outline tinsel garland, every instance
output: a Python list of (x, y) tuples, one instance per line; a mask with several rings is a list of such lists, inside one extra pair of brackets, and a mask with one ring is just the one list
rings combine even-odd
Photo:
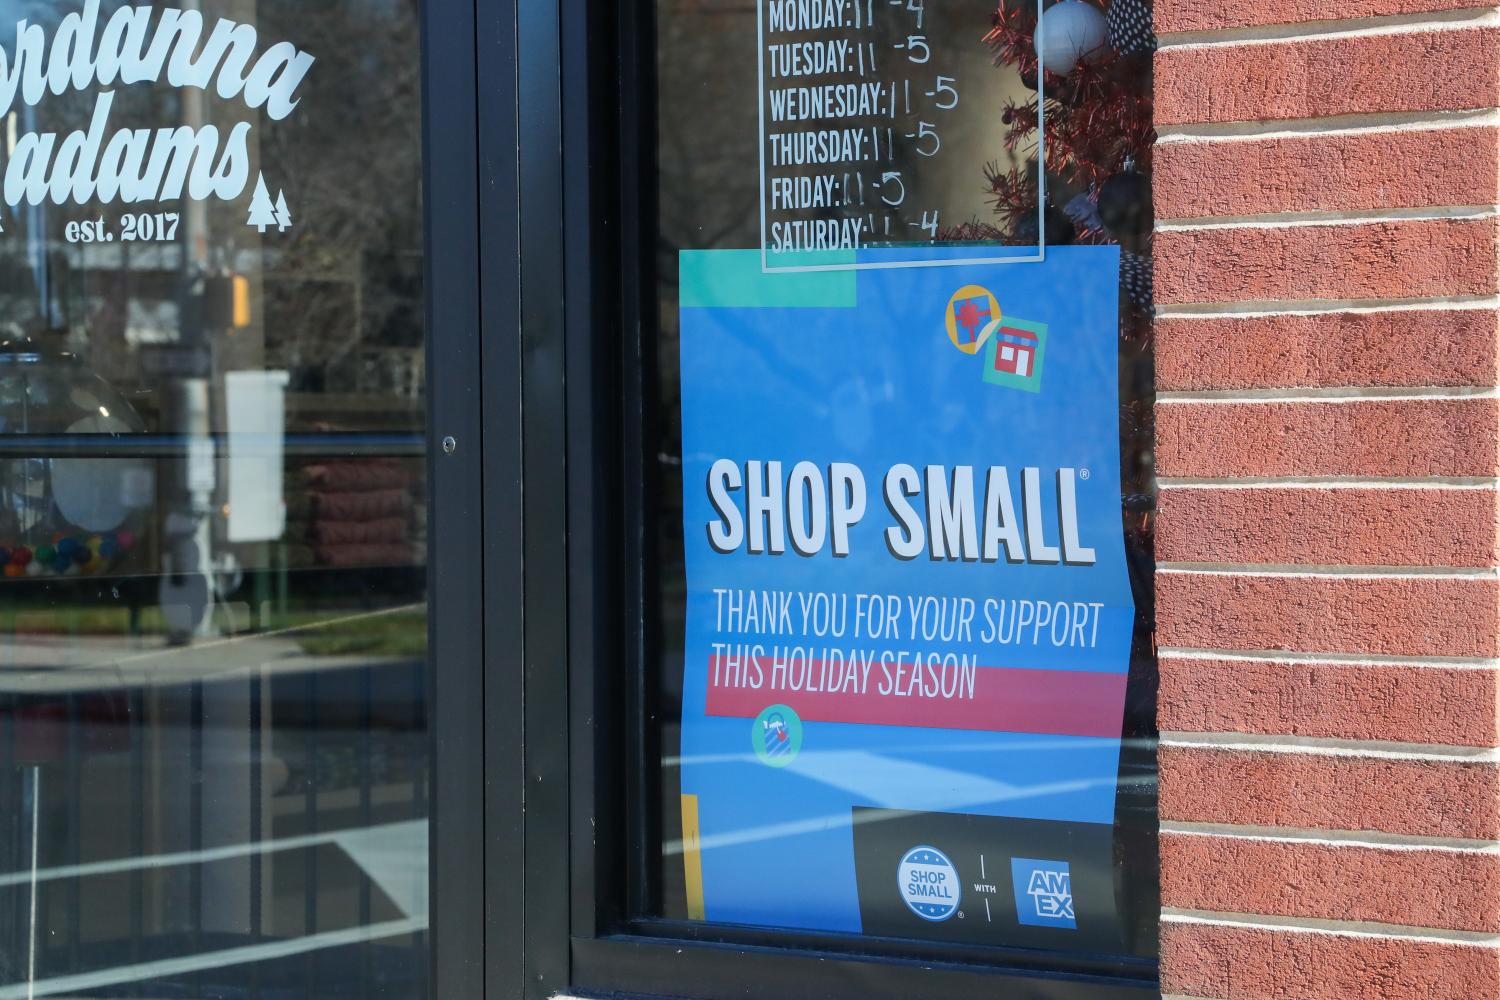
[[(1139, 86), (1141, 66), (1137, 58), (1125, 58), (1109, 50), (1093, 59), (1081, 61), (1066, 77), (1044, 70), (1044, 161), (1049, 175), (1060, 177), (1081, 190), (1091, 190), (1121, 170), (1129, 158), (1141, 172), (1149, 172), (1154, 131), (1151, 93)], [(1000, 0), (984, 40), (991, 50), (996, 66), (1011, 66), (1028, 82), (1036, 80), (1038, 61), (1033, 42), (1037, 19), (1035, 7), (1025, 0)], [(1037, 188), (1035, 164), (1024, 164), (1002, 171), (996, 163), (985, 166), (987, 190), (1007, 232), (1037, 208)], [(1038, 129), (1037, 101), (1010, 101), (1000, 111), (1008, 151), (1035, 148)], [(1085, 230), (1079, 234), (1083, 241), (1095, 242), (1101, 234)], [(1110, 0), (1097, 3), (1105, 11)]]

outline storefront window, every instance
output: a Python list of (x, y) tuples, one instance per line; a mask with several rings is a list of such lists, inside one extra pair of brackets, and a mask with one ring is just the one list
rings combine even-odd
[(645, 875), (650, 915), (717, 925), (921, 941), (912, 945), (1084, 952), (1148, 964), (1156, 952), (1157, 895), (1152, 562), (1150, 263), (1151, 28), (1148, 5), (1084, 0), (882, 0), (824, 4), (760, 0), (659, 0), (655, 8), (656, 327), (647, 495), (654, 508), (647, 663), (654, 701), (660, 853)]
[(423, 996), (427, 987), (426, 510), (420, 75), (416, 0), (188, 0), (157, 7), (109, 0), (0, 0), (0, 573), (0, 996)]

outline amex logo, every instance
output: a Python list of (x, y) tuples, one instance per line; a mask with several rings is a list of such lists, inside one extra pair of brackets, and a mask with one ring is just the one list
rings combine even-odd
[(1012, 858), (1012, 874), (1018, 921), (1024, 925), (1076, 929), (1076, 924), (1069, 866), (1067, 862), (1019, 858)]

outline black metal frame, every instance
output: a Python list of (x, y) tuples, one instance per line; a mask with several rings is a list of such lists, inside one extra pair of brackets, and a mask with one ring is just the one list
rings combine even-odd
[[(513, 600), (519, 575), (519, 482), (507, 487), (512, 477), (485, 475), (486, 467), (518, 469), (519, 388), (514, 365), (506, 360), (517, 341), (514, 227), (504, 223), (506, 198), (514, 210), (515, 106), (503, 81), (513, 75), (515, 46), (504, 28), (514, 0), (485, 0), (483, 34), (477, 0), (422, 0), (424, 180), (429, 393), (428, 448), (432, 498), (429, 539), (430, 613), (428, 689), (431, 757), (430, 922), (431, 996), (478, 999), (516, 976), (503, 962), (510, 950), (498, 945), (487, 951), (486, 941), (504, 941), (504, 926), (489, 920), (485, 874), (492, 841), (498, 858), (519, 843), (518, 780), (505, 780), (508, 762), (520, 762), (519, 739), (484, 724), (496, 705), (519, 704), (517, 661), (520, 611)], [(512, 150), (508, 161), (481, 160), (481, 138), (504, 135)], [(481, 232), (481, 207), (501, 219)]]
[[(654, 155), (651, 0), (428, 0), (430, 268), (478, 260), (479, 289), (433, 275), (433, 340), (444, 364), (461, 366), (434, 380), (434, 436), (450, 424), (483, 426), (482, 451), (460, 444), (456, 463), (434, 450), (434, 518), (435, 816), (433, 903), (434, 996), (543, 999), (558, 994), (767, 998), (860, 996), (909, 1000), (979, 991), (1061, 1000), (1133, 1000), (1158, 995), (1153, 965), (1108, 957), (1068, 959), (1034, 951), (931, 947), (913, 958), (910, 943), (846, 935), (812, 935), (643, 919), (658, 836), (644, 781), (656, 758), (654, 726), (642, 725), (653, 689), (644, 601), (652, 589), (645, 510), (646, 384), (652, 349), (653, 214), (647, 156)], [(452, 134), (476, 115), (477, 149)], [(476, 634), (482, 634), (483, 671), (472, 662)]]

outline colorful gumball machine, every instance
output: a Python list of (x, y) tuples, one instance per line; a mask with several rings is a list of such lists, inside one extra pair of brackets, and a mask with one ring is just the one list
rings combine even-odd
[(4, 578), (84, 576), (108, 573), (139, 544), (155, 492), (153, 467), (147, 459), (111, 456), (116, 438), (145, 432), (145, 424), (121, 394), (71, 354), (30, 338), (18, 337), (0, 342), (0, 572)]

